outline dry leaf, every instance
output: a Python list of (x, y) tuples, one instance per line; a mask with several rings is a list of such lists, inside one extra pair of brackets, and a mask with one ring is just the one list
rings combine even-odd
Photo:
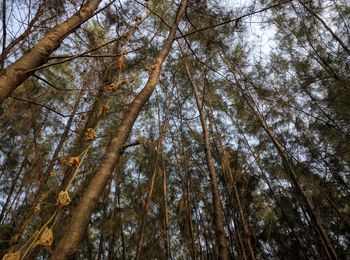
[(65, 206), (69, 204), (71, 201), (71, 199), (68, 192), (66, 191), (61, 191), (58, 195), (57, 200), (57, 204), (61, 206)]
[(35, 205), (37, 206), (34, 207), (34, 212), (40, 212), (41, 210), (40, 204), (39, 203)]
[(78, 167), (80, 162), (80, 158), (77, 156), (75, 157), (69, 157), (68, 160), (68, 164), (69, 166), (73, 166)]
[(123, 56), (122, 56), (118, 57), (118, 58), (116, 62), (116, 67), (118, 70), (122, 70), (126, 68), (126, 66)]
[(4, 255), (2, 259), (3, 260), (20, 260), (20, 252), (16, 251), (18, 252), (9, 253)]
[(96, 134), (93, 128), (88, 128), (84, 134), (84, 139), (88, 141), (91, 140), (95, 139), (96, 138)]
[(106, 91), (109, 92), (115, 92), (117, 90), (118, 86), (116, 84), (112, 83), (113, 84), (109, 84), (106, 88)]
[(38, 246), (51, 246), (53, 242), (53, 233), (51, 229), (47, 227), (45, 227), (43, 232), (42, 233), (40, 237), (35, 243), (33, 246), (33, 247)]
[(58, 174), (54, 171), (51, 171), (50, 174), (51, 177), (56, 177), (57, 175)]
[(129, 54), (128, 53), (128, 51), (126, 50), (122, 50), (120, 53), (121, 56)]
[(99, 116), (103, 116), (101, 117), (105, 116), (106, 113), (110, 108), (111, 107), (107, 104), (106, 104), (102, 106), (99, 111)]

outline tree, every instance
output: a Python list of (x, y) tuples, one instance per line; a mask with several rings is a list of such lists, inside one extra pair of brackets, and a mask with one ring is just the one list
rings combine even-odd
[(349, 79), (350, 7), (348, 1), (223, 1), (219, 2), (191, 0), (171, 1), (107, 1), (100, 7), (100, 1), (13, 1), (2, 1), (1, 16), (0, 95), (2, 103), (0, 110), (0, 255), (3, 259), (247, 259), (347, 259), (350, 244), (349, 119)]

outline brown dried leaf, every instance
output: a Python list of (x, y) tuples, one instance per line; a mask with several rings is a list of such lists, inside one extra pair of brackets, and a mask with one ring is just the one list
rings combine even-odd
[(91, 140), (95, 139), (96, 138), (96, 134), (93, 128), (88, 128), (84, 134), (84, 139), (88, 141)]
[(4, 255), (2, 259), (3, 260), (20, 260), (20, 253), (18, 250), (17, 252), (9, 253)]
[(39, 203), (35, 205), (37, 206), (34, 207), (34, 212), (40, 212), (41, 211), (41, 207)]
[(61, 206), (65, 206), (69, 204), (71, 201), (71, 199), (69, 195), (68, 191), (61, 191), (58, 195), (57, 200), (57, 204)]
[(115, 92), (117, 90), (118, 86), (116, 84), (112, 83), (113, 84), (109, 84), (106, 88), (106, 91), (112, 93), (110, 92)]
[(56, 177), (57, 175), (58, 174), (54, 171), (51, 171), (50, 174), (51, 177)]
[(43, 232), (42, 233), (40, 237), (35, 243), (33, 246), (51, 246), (53, 242), (53, 233), (51, 229), (47, 227), (45, 227)]
[(80, 160), (79, 156), (75, 156), (77, 157), (68, 157), (68, 160), (67, 161), (69, 166), (73, 166), (77, 167), (79, 166)]
[(99, 115), (100, 116), (104, 117), (106, 113), (110, 108), (111, 107), (107, 104), (103, 105), (101, 108), (100, 106)]
[(128, 51), (126, 50), (122, 50), (120, 53), (121, 56), (129, 54), (128, 53)]
[(118, 57), (118, 58), (116, 62), (116, 67), (118, 70), (122, 70), (126, 68), (126, 66), (123, 56), (122, 56)]

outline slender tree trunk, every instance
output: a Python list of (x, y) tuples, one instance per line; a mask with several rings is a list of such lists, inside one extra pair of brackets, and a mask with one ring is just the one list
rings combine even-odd
[(208, 97), (211, 113), (212, 122), (213, 122), (217, 136), (219, 146), (219, 150), (221, 154), (220, 158), (224, 179), (227, 179), (229, 186), (230, 190), (229, 194), (233, 201), (234, 202), (232, 206), (236, 203), (237, 205), (239, 215), (242, 225), (244, 240), (247, 246), (247, 254), (250, 259), (254, 260), (256, 259), (255, 255), (251, 241), (249, 228), (247, 220), (244, 214), (243, 207), (242, 208), (240, 197), (237, 189), (236, 182), (233, 178), (233, 172), (230, 165), (229, 160), (229, 156), (226, 150), (224, 145), (220, 134), (219, 129), (213, 117), (213, 111), (211, 103), (210, 97)]
[(272, 131), (267, 125), (265, 121), (261, 115), (251, 104), (247, 102), (248, 105), (252, 110), (255, 115), (259, 121), (261, 125), (270, 138), (278, 152), (284, 164), (285, 168), (288, 173), (291, 180), (297, 192), (300, 196), (305, 205), (307, 213), (309, 216), (317, 231), (320, 236), (326, 252), (329, 259), (338, 259), (337, 254), (326, 232), (322, 226), (320, 221), (314, 211), (312, 204), (307, 195), (303, 189), (300, 185), (297, 179), (297, 174), (295, 171), (291, 161), (289, 158), (288, 154), (283, 147)]
[(267, 125), (265, 121), (259, 112), (248, 102), (247, 103), (257, 118), (263, 128), (270, 138), (278, 152), (282, 160), (286, 170), (288, 173), (292, 183), (305, 205), (307, 213), (316, 229), (318, 234), (320, 235), (321, 240), (326, 252), (329, 259), (338, 259), (337, 254), (326, 232), (322, 226), (320, 221), (313, 209), (312, 204), (307, 195), (303, 189), (300, 185), (297, 179), (297, 174), (295, 171), (291, 161), (288, 154), (285, 150), (272, 131)]
[[(7, 27), (6, 18), (7, 8), (6, 5), (7, 0), (3, 0), (2, 3), (2, 38), (2, 53), (4, 53), (6, 48)], [(0, 63), (0, 72), (4, 67), (4, 61), (6, 61), (2, 58), (2, 54), (1, 56)]]
[(166, 129), (167, 123), (166, 117), (161, 127), (160, 134), (157, 146), (157, 152), (155, 160), (154, 168), (149, 187), (146, 197), (144, 205), (144, 208), (140, 225), (139, 237), (138, 238), (136, 254), (135, 260), (139, 260), (141, 258), (143, 243), (144, 235), (144, 231), (148, 213), (149, 209), (151, 205), (153, 193), (154, 189), (155, 179), (161, 168), (159, 164), (159, 160), (162, 153), (161, 151), (163, 146), (162, 144), (163, 142), (163, 136)]
[(59, 47), (61, 43), (68, 35), (76, 30), (80, 25), (91, 17), (101, 1), (102, 0), (91, 0), (84, 5), (83, 5), (81, 9), (66, 21), (58, 25), (51, 30), (36, 44), (20, 58), (3, 71), (0, 76), (0, 103), (5, 99), (10, 96), (13, 91), (30, 76), (34, 73), (33, 69), (46, 63), (51, 53)]
[(4, 204), (2, 204), (2, 209), (0, 215), (0, 223), (2, 223), (3, 218), (6, 217), (6, 212), (8, 212), (9, 211), (8, 206), (10, 202), (16, 187), (16, 183), (17, 184), (22, 172), (22, 170), (25, 166), (26, 164), (26, 160), (23, 160), (20, 168), (12, 181), (11, 186), (8, 192), (8, 194), (6, 200)]
[(78, 248), (83, 235), (89, 223), (90, 218), (93, 212), (96, 207), (101, 194), (107, 183), (116, 164), (120, 158), (120, 152), (131, 132), (132, 127), (145, 103), (147, 102), (154, 90), (158, 81), (162, 65), (170, 50), (176, 34), (178, 24), (185, 12), (187, 4), (187, 0), (182, 0), (174, 22), (172, 26), (168, 37), (162, 49), (157, 56), (154, 63), (151, 74), (144, 88), (135, 98), (129, 106), (122, 119), (120, 124), (107, 148), (105, 155), (100, 165), (96, 171), (89, 184), (82, 196), (80, 202), (74, 211), (75, 213), (72, 217), (68, 226), (69, 232), (66, 232), (59, 242), (52, 255), (52, 260), (57, 259), (62, 260), (74, 255)]
[[(184, 173), (181, 182), (182, 184), (183, 198), (186, 202), (186, 220), (189, 230), (190, 241), (187, 244), (191, 257), (191, 259), (196, 260), (197, 250), (196, 252), (197, 244), (194, 235), (194, 231), (192, 217), (192, 201), (190, 197), (190, 182), (189, 163), (189, 159), (185, 150), (185, 142), (183, 136), (182, 129), (182, 125), (180, 125), (181, 139), (181, 155), (183, 159), (180, 164), (179, 156), (172, 132), (169, 126), (169, 131), (171, 135), (172, 144), (176, 160), (176, 166), (177, 174), (181, 177), (181, 168)], [(200, 252), (201, 250), (200, 244), (199, 242)], [(199, 238), (199, 233), (198, 236)]]
[(350, 54), (350, 49), (337, 35), (331, 28), (332, 27), (328, 26), (326, 22), (315, 12), (310, 8), (308, 6), (303, 0), (298, 0), (299, 3), (312, 15), (321, 23), (324, 27), (333, 37), (343, 48), (348, 54), (349, 56)]
[(218, 247), (218, 251), (219, 259), (223, 259), (225, 260), (230, 258), (228, 248), (227, 241), (225, 236), (224, 223), (221, 203), (216, 174), (213, 162), (212, 154), (210, 145), (209, 134), (208, 129), (206, 123), (206, 116), (204, 108), (202, 103), (200, 99), (200, 95), (196, 85), (193, 79), (191, 74), (187, 62), (186, 67), (187, 75), (190, 81), (195, 97), (199, 113), (203, 132), (203, 136), (205, 145), (205, 150), (207, 162), (211, 185), (211, 190), (213, 198), (214, 218), (215, 230)]
[(215, 128), (218, 135), (218, 141), (220, 149), (221, 154), (220, 158), (224, 176), (228, 179), (229, 187), (231, 188), (230, 195), (233, 200), (234, 204), (236, 203), (239, 215), (242, 225), (243, 234), (244, 240), (247, 246), (246, 252), (250, 259), (254, 260), (256, 259), (250, 237), (250, 233), (248, 223), (244, 213), (239, 194), (237, 188), (235, 180), (233, 178), (233, 173), (229, 161), (229, 157), (223, 144), (223, 142), (219, 132), (219, 130), (215, 122), (214, 123)]
[(163, 197), (164, 217), (164, 236), (165, 246), (164, 244), (165, 250), (165, 257), (166, 259), (170, 259), (170, 254), (171, 256), (170, 250), (169, 231), (169, 224), (168, 205), (168, 188), (167, 173), (165, 169), (165, 166), (163, 156), (165, 155), (162, 155), (162, 161), (163, 181)]
[(149, 209), (151, 205), (152, 197), (154, 188), (155, 178), (159, 169), (157, 164), (156, 162), (155, 167), (150, 182), (149, 187), (145, 201), (142, 217), (140, 225), (139, 236), (138, 235), (137, 248), (136, 253), (135, 260), (140, 260), (141, 258), (143, 244), (145, 224), (146, 224), (146, 220)]
[[(28, 23), (27, 27), (23, 33), (14, 39), (6, 46), (5, 40), (2, 48), (2, 52), (0, 55), (0, 71), (5, 68), (5, 61), (7, 56), (12, 49), (18, 44), (29, 36), (35, 24), (39, 19), (43, 13), (45, 5), (45, 1), (42, 1), (38, 8), (36, 13), (32, 20)], [(6, 5), (7, 0), (3, 0), (3, 5)], [(6, 7), (3, 6), (4, 11)], [(4, 26), (7, 23), (3, 23)]]
[(321, 224), (319, 219), (314, 211), (312, 204), (307, 195), (299, 183), (297, 179), (297, 174), (294, 169), (294, 166), (292, 161), (289, 157), (288, 153), (268, 126), (265, 120), (260, 113), (256, 108), (254, 101), (250, 95), (246, 93), (244, 89), (238, 80), (235, 73), (230, 64), (228, 65), (235, 79), (235, 81), (241, 93), (243, 98), (250, 109), (259, 122), (261, 126), (267, 134), (278, 152), (281, 158), (286, 171), (295, 189), (304, 203), (306, 208), (307, 214), (310, 218), (312, 224), (315, 226), (316, 230), (320, 237), (322, 243), (326, 252), (328, 259), (338, 259), (336, 251), (332, 244), (330, 239)]

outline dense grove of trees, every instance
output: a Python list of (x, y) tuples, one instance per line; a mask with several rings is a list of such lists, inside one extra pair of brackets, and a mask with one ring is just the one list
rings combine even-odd
[(248, 1), (180, 0), (176, 1), (68, 0), (1, 0), (0, 107), (0, 258), (9, 260), (28, 259), (350, 259), (350, 2), (346, 0), (256, 0)]

